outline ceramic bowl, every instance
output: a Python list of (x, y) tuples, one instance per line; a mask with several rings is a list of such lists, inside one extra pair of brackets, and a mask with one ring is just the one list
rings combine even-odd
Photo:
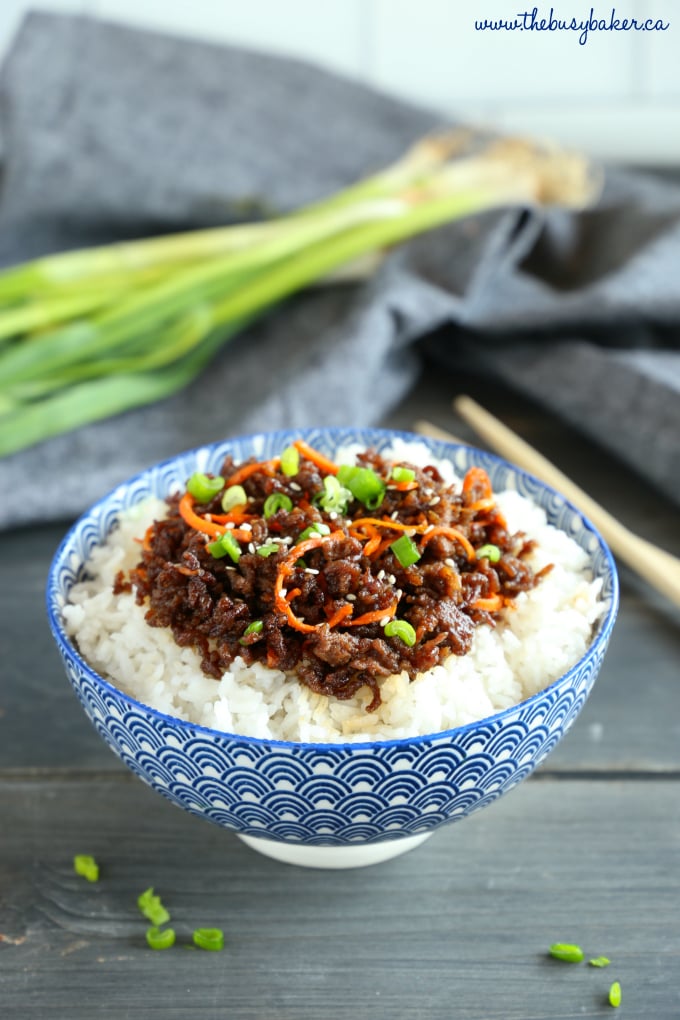
[[(233, 439), (179, 455), (144, 472), (116, 488), (77, 521), (58, 548), (49, 573), (47, 596), (49, 621), (68, 676), (85, 711), (101, 737), (134, 773), (165, 797), (190, 812), (235, 832), (249, 845), (282, 861), (318, 867), (349, 867), (378, 862), (415, 847), (440, 826), (463, 819), (513, 789), (540, 764), (572, 725), (590, 692), (605, 654), (617, 611), (618, 583), (612, 555), (592, 525), (560, 495), (512, 465), (478, 449), (376, 429), (320, 429), (257, 435)], [(552, 523), (569, 534), (587, 552), (594, 575), (602, 579), (607, 609), (585, 655), (570, 670), (544, 690), (520, 704), (478, 722), (434, 735), (361, 744), (306, 744), (259, 739), (215, 731), (165, 715), (135, 700), (96, 673), (83, 659), (62, 625), (62, 608), (93, 547), (103, 542), (122, 512), (151, 495), (162, 497), (183, 486), (194, 470), (218, 472), (226, 453), (238, 462), (252, 456), (262, 459), (273, 456), (299, 435), (331, 456), (338, 446), (353, 442), (383, 450), (395, 436), (426, 442), (435, 458), (451, 460), (458, 475), (475, 463), (487, 469), (495, 490), (513, 488), (542, 506)]]

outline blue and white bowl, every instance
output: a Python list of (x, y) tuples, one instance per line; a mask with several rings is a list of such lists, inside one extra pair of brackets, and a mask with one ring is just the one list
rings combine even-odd
[[(49, 622), (71, 683), (88, 717), (107, 744), (136, 775), (165, 797), (189, 811), (234, 832), (255, 848), (280, 860), (317, 867), (351, 867), (381, 861), (416, 846), (441, 825), (460, 820), (512, 789), (543, 761), (576, 719), (596, 679), (609, 641), (618, 606), (618, 581), (611, 553), (593, 526), (566, 500), (533, 477), (494, 456), (477, 449), (385, 430), (316, 429), (255, 435), (226, 441), (181, 454), (148, 470), (116, 488), (77, 521), (58, 548), (49, 573), (47, 595)], [(449, 459), (460, 476), (474, 463), (487, 469), (495, 490), (515, 489), (543, 507), (550, 522), (566, 532), (587, 552), (594, 576), (601, 578), (607, 609), (585, 655), (567, 673), (525, 702), (483, 720), (434, 735), (367, 743), (308, 744), (259, 739), (215, 731), (164, 714), (129, 697), (95, 672), (84, 660), (63, 627), (62, 609), (93, 548), (104, 541), (122, 513), (150, 496), (163, 497), (182, 486), (195, 470), (218, 472), (227, 453), (239, 462), (253, 455), (262, 460), (275, 455), (299, 435), (332, 457), (337, 447), (352, 443), (383, 450), (396, 438), (426, 441), (436, 459)]]

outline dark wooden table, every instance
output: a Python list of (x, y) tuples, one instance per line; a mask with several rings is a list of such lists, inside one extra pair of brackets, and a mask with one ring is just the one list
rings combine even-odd
[[(613, 641), (595, 690), (574, 728), (534, 777), (490, 808), (434, 834), (421, 848), (385, 864), (346, 872), (304, 870), (271, 861), (246, 848), (233, 835), (183, 813), (134, 779), (97, 737), (70, 691), (45, 623), (43, 591), (49, 561), (68, 522), (0, 535), (0, 934), (0, 1018), (39, 1020), (145, 1017), (257, 1020), (334, 1020), (365, 1017), (440, 1020), (533, 1020), (618, 1015), (606, 1001), (609, 984), (619, 979), (623, 993), (620, 1016), (666, 1020), (680, 1018), (680, 636), (678, 613), (626, 569), (621, 569), (622, 603)], [(490, 385), (459, 379), (457, 387), (474, 395), (543, 452), (633, 529), (679, 554), (678, 510), (626, 468), (543, 411)], [(152, 884), (171, 908), (181, 943), (196, 926), (220, 926), (226, 932), (226, 949), (216, 954), (181, 947), (160, 954), (147, 949), (135, 897)], [(385, 424), (406, 427), (423, 415), (470, 440), (472, 435), (450, 410), (453, 383), (431, 369)], [(578, 942), (589, 956), (606, 955), (613, 961), (607, 969), (556, 962), (546, 952), (554, 941)], [(91, 885), (72, 873), (72, 856), (87, 850), (101, 861), (100, 883)]]

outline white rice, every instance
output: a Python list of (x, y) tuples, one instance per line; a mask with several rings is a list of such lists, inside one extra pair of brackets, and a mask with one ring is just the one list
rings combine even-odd
[[(169, 630), (149, 627), (144, 620), (145, 608), (136, 605), (133, 593), (113, 594), (112, 585), (118, 570), (129, 570), (139, 560), (139, 546), (135, 541), (153, 519), (165, 516), (165, 503), (150, 499), (125, 517), (104, 545), (95, 549), (88, 564), (88, 579), (74, 586), (63, 612), (66, 630), (77, 642), (81, 655), (100, 673), (132, 697), (167, 714), (225, 732), (286, 741), (337, 742), (391, 739), (434, 733), (481, 719), (518, 703), (547, 686), (580, 659), (590, 642), (595, 624), (605, 608), (600, 598), (601, 581), (590, 579), (587, 554), (564, 533), (547, 523), (544, 511), (514, 491), (497, 493), (498, 504), (506, 517), (510, 531), (521, 530), (538, 543), (528, 560), (535, 570), (551, 562), (554, 567), (532, 591), (517, 596), (515, 606), (496, 627), (477, 626), (470, 654), (450, 658), (410, 682), (406, 673), (387, 678), (381, 685), (382, 704), (373, 714), (365, 711), (372, 695), (365, 689), (346, 702), (315, 694), (290, 675), (259, 664), (248, 666), (238, 657), (218, 681), (202, 674), (198, 653), (176, 645)], [(396, 443), (386, 457), (423, 464), (433, 462), (423, 443)], [(450, 463), (437, 464), (448, 483), (455, 479)], [(352, 462), (357, 446), (336, 455), (339, 462)]]

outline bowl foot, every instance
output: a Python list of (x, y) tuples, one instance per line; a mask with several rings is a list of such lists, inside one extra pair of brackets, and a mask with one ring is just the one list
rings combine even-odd
[(428, 832), (416, 836), (406, 837), (385, 842), (342, 846), (308, 846), (270, 840), (238, 834), (238, 838), (249, 847), (266, 856), (285, 863), (303, 867), (327, 869), (346, 869), (367, 866), (383, 862), (416, 848), (432, 834)]

